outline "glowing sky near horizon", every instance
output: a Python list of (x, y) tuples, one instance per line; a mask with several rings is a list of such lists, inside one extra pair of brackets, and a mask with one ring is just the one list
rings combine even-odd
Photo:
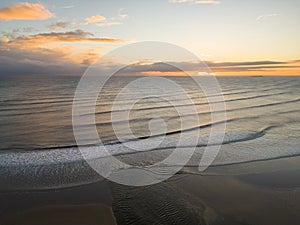
[(78, 73), (96, 60), (102, 55), (119, 46), (129, 43), (148, 40), (153, 41), (163, 41), (178, 45), (189, 50), (208, 63), (214, 73), (218, 75), (300, 75), (300, 1), (292, 0), (255, 0), (251, 1), (229, 0), (160, 0), (146, 1), (112, 0), (90, 1), (68, 0), (44, 0), (27, 2), (2, 0), (0, 4), (0, 74), (72, 74)]

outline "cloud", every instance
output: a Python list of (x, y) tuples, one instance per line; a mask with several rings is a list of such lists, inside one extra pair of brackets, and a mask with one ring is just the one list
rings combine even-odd
[(76, 6), (74, 5), (68, 5), (60, 7), (63, 9), (67, 9), (74, 8)]
[[(214, 72), (221, 73), (237, 73), (242, 74), (246, 72), (255, 72), (276, 71), (279, 69), (288, 69), (288, 70), (300, 68), (300, 64), (293, 64), (298, 61), (296, 60), (292, 61), (288, 61), (284, 62), (278, 61), (260, 61), (238, 62), (199, 62), (148, 62), (146, 63), (142, 62), (138, 62), (125, 67), (120, 71), (118, 75), (158, 75), (162, 76), (169, 75), (184, 75), (185, 71), (195, 75), (199, 74), (204, 73), (214, 74)], [(183, 71), (178, 70), (179, 67)]]
[(100, 27), (109, 26), (115, 25), (119, 25), (123, 23), (122, 22), (116, 21), (106, 21), (102, 23), (97, 23), (96, 25)]
[(62, 32), (57, 32), (43, 33), (32, 35), (24, 36), (20, 36), (14, 39), (8, 41), (8, 44), (12, 46), (26, 47), (41, 47), (46, 46), (51, 44), (67, 42), (88, 42), (109, 43), (121, 43), (126, 41), (122, 39), (110, 38), (94, 38), (92, 33), (85, 32), (82, 30), (74, 30), (76, 31)]
[(63, 47), (56, 46), (51, 49), (41, 48), (23, 47), (8, 45), (7, 40), (0, 40), (0, 75), (22, 75), (26, 74), (37, 75), (81, 75), (86, 68), (88, 66), (99, 58), (99, 53), (96, 52), (97, 48), (86, 48), (79, 51), (72, 46), (61, 46)]
[(61, 29), (59, 28), (64, 28), (68, 27), (69, 23), (67, 22), (56, 22), (58, 23), (52, 24), (48, 27), (52, 30)]
[(287, 64), (287, 62), (275, 61), (258, 61), (240, 62), (215, 62), (207, 61), (206, 64), (210, 67), (215, 67), (213, 68), (222, 67), (235, 67), (252, 66), (270, 65), (281, 64)]
[[(83, 72), (86, 67), (83, 63), (84, 62), (81, 56), (79, 55), (76, 56), (77, 61), (75, 61), (70, 57), (68, 49), (52, 49), (54, 50), (37, 48), (35, 49), (22, 49), (12, 46), (4, 46), (3, 43), (0, 43), (0, 71), (1, 71), (0, 75), (27, 75), (25, 74), (34, 75), (66, 75), (70, 74), (75, 75), (79, 75)], [(79, 57), (82, 60), (80, 64)]]
[(260, 21), (264, 19), (269, 17), (273, 17), (280, 16), (280, 14), (278, 13), (269, 13), (271, 14), (266, 14), (258, 16), (256, 19), (258, 21)]
[(119, 11), (119, 17), (122, 19), (124, 19), (128, 17), (128, 14), (124, 13), (123, 14), (124, 8), (121, 8)]
[(28, 33), (35, 32), (33, 31), (38, 31), (36, 28), (32, 27), (24, 27), (22, 30), (23, 32)]
[(124, 42), (125, 40), (113, 38), (106, 38), (94, 37), (93, 34), (80, 30), (74, 30), (76, 31), (41, 33), (32, 35), (12, 37), (14, 36), (0, 36), (0, 75), (7, 74), (24, 74), (51, 75), (55, 74), (62, 75), (70, 74), (75, 75), (81, 75), (88, 65), (96, 61), (99, 57), (100, 53), (99, 51), (104, 48), (104, 46), (94, 45), (93, 46), (82, 44), (82, 42), (93, 43), (117, 43)]
[(38, 3), (37, 3), (23, 2), (25, 3), (20, 3), (12, 6), (10, 7), (0, 8), (0, 20), (45, 20), (49, 18), (54, 17), (54, 14), (47, 10), (42, 4)]
[(212, 4), (217, 5), (215, 4), (220, 4), (220, 1), (216, 0), (169, 0), (170, 3), (186, 3), (201, 4)]
[[(294, 66), (290, 65), (293, 62), (289, 61), (284, 61), (286, 62), (278, 61), (255, 61), (235, 62), (218, 62), (206, 61), (207, 66), (211, 69), (216, 72), (229, 72), (236, 71), (234, 72), (240, 71), (238, 72), (253, 71), (262, 71), (266, 69), (283, 68), (294, 68)], [(197, 65), (194, 65), (195, 70)]]
[(1, 33), (2, 37), (5, 37), (9, 39), (7, 40), (12, 40), (21, 35), (19, 34), (22, 33), (30, 33), (38, 31), (38, 30), (32, 27), (25, 27), (23, 28), (13, 29), (10, 31), (0, 31), (0, 35)]
[(122, 7), (119, 11), (118, 17), (107, 18), (103, 16), (99, 15), (93, 16), (85, 19), (86, 24), (96, 23), (97, 26), (101, 27), (108, 26), (124, 24), (121, 21), (128, 17), (128, 14), (123, 13), (123, 12), (124, 9)]
[[(74, 42), (74, 33), (77, 38), (86, 38), (92, 34), (81, 31), (74, 31), (74, 32), (39, 34), (35, 35), (36, 39), (43, 39), (45, 46), (36, 43), (26, 44), (19, 39), (15, 40), (10, 40), (6, 37), (0, 38), (0, 68), (1, 74), (36, 74), (40, 75), (44, 74), (48, 75), (59, 74), (66, 75), (70, 74), (75, 75), (81, 75), (87, 67), (89, 65), (97, 60), (99, 56), (94, 47), (86, 48), (82, 51), (75, 51), (74, 46), (64, 46), (58, 45), (49, 49), (46, 48), (49, 44), (46, 37), (49, 37), (50, 43), (55, 42), (67, 41)], [(222, 62), (206, 61), (205, 63), (192, 61), (188, 62), (157, 62), (149, 60), (145, 60), (128, 66), (124, 65), (120, 62), (112, 61), (106, 62), (100, 62), (99, 74), (104, 73), (114, 68), (125, 67), (119, 71), (118, 75), (134, 75), (141, 76), (150, 75), (163, 76), (186, 75), (179, 68), (192, 74), (197, 75), (206, 73), (212, 75), (215, 73), (220, 74), (230, 75), (234, 74), (239, 75), (246, 74), (250, 75), (261, 74), (265, 74), (274, 75), (274, 72), (278, 72), (283, 71), (287, 74), (298, 73), (300, 66), (300, 60), (286, 61), (254, 61), (232, 62)], [(212, 73), (207, 69), (207, 65), (211, 69)], [(30, 38), (24, 39), (31, 40)]]
[(197, 4), (220, 4), (220, 1), (214, 0), (195, 0), (194, 3)]
[(1, 42), (5, 43), (9, 42), (9, 38), (6, 36), (2, 36), (0, 39), (0, 44)]
[(99, 15), (94, 15), (96, 16), (89, 17), (85, 19), (86, 24), (94, 23), (102, 21), (104, 21), (107, 19), (103, 16)]

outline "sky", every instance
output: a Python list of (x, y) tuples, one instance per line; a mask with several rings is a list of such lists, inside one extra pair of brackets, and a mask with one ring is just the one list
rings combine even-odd
[[(159, 41), (174, 44), (186, 49), (193, 53), (208, 65), (214, 75), (300, 75), (300, 1), (296, 0), (155, 0), (148, 1), (128, 0), (99, 0), (95, 1), (63, 0), (20, 1), (8, 0), (1, 0), (0, 5), (0, 75), (81, 75), (86, 69), (90, 65), (112, 50), (124, 45), (141, 41)], [(131, 65), (132, 70), (126, 70), (138, 75), (181, 75), (168, 67), (161, 68), (160, 62), (150, 62)], [(184, 66), (186, 70), (195, 74), (199, 74), (197, 62), (174, 62)], [(111, 61), (112, 65), (122, 63)]]

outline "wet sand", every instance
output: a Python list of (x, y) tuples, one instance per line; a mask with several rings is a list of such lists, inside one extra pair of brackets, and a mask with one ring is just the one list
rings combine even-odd
[[(206, 218), (206, 224), (232, 224), (227, 221), (233, 220), (236, 224), (259, 224), (263, 225), (268, 224), (278, 225), (283, 224), (299, 224), (300, 220), (299, 210), (300, 208), (300, 190), (294, 189), (294, 187), (288, 188), (274, 188), (271, 186), (261, 186), (260, 183), (256, 184), (253, 182), (243, 182), (248, 178), (244, 176), (242, 181), (235, 177), (213, 176), (206, 177), (191, 175), (182, 178), (180, 181), (176, 182), (175, 187), (181, 191), (190, 195), (190, 201), (202, 203), (205, 208), (204, 218)], [(264, 175), (266, 178), (267, 174)]]
[(1, 224), (14, 225), (30, 225), (34, 224), (39, 225), (44, 224), (42, 225), (62, 224), (66, 225), (95, 224), (100, 224), (115, 225), (116, 223), (110, 207), (103, 205), (100, 204), (96, 205), (74, 205), (54, 206), (42, 207), (24, 211), (8, 216), (4, 217)]
[(3, 225), (49, 225), (65, 225), (106, 224), (108, 225), (115, 224), (115, 218), (112, 211), (112, 196), (107, 182), (97, 182), (97, 183), (69, 188), (52, 190), (28, 191), (0, 192), (0, 224)]
[(115, 184), (111, 184), (114, 198), (113, 204), (113, 208), (118, 224), (208, 224), (217, 225), (224, 224), (233, 225), (238, 224), (277, 225), (295, 225), (300, 224), (300, 182), (299, 178), (300, 170), (300, 157), (292, 157), (272, 160), (232, 165), (212, 167), (202, 174), (188, 174), (184, 173), (178, 174), (167, 181), (159, 184), (147, 187), (127, 187)]
[(295, 225), (300, 224), (300, 182), (299, 178), (300, 172), (300, 157), (292, 157), (272, 160), (232, 165), (211, 167), (203, 173), (195, 174), (192, 167), (188, 173), (182, 172), (164, 182), (155, 185), (143, 187), (129, 187), (109, 182), (102, 182), (70, 188), (52, 190), (0, 193), (0, 224), (46, 224), (70, 224), (74, 225), (81, 224), (159, 224), (210, 224), (214, 225), (227, 224), (231, 225), (240, 224), (275, 225)]

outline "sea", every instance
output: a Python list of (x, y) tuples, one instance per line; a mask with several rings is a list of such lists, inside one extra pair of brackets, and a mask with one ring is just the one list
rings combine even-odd
[[(106, 157), (108, 153), (133, 166), (149, 166), (166, 158), (178, 147), (183, 149), (195, 146), (195, 152), (189, 161), (185, 162), (181, 171), (197, 173), (200, 161), (212, 131), (212, 127), (219, 128), (214, 135), (221, 138), (211, 145), (219, 145), (219, 151), (210, 166), (246, 163), (300, 155), (300, 114), (299, 110), (300, 96), (300, 78), (283, 76), (246, 76), (214, 77), (220, 86), (223, 103), (204, 92), (194, 80), (211, 79), (204, 77), (163, 77), (177, 84), (180, 88), (165, 87), (163, 90), (160, 85), (151, 82), (138, 85), (127, 85), (143, 77), (134, 76), (112, 77), (101, 90), (95, 102), (91, 99), (79, 99), (85, 104), (95, 104), (93, 114), (81, 112), (80, 118), (94, 118), (93, 125), (89, 119), (79, 125), (85, 141), (83, 145), (75, 139), (72, 113), (77, 87), (81, 77), (75, 76), (25, 76), (0, 76), (0, 165), (1, 189), (56, 188), (94, 182), (98, 177), (83, 164), (83, 157), (78, 149), (77, 144), (86, 151), (97, 151), (97, 157)], [(210, 104), (223, 104), (225, 108), (215, 113), (223, 117), (212, 118)], [(133, 143), (141, 149), (123, 148), (124, 143)], [(95, 126), (98, 133), (97, 138), (90, 134)], [(86, 87), (87, 90), (97, 89), (97, 83)], [(121, 91), (122, 99), (117, 99)], [(126, 93), (121, 90), (127, 86)], [(183, 134), (185, 139), (179, 142)], [(180, 87), (184, 90), (185, 97), (182, 93)], [(157, 145), (157, 139), (162, 140)]]

